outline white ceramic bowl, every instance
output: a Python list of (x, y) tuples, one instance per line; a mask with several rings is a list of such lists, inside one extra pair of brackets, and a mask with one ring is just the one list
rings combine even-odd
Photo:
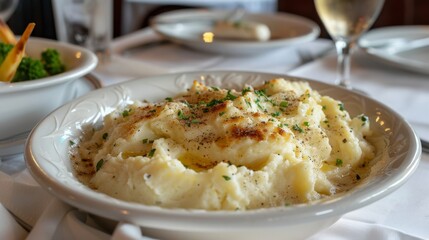
[(0, 141), (30, 130), (44, 117), (52, 111), (66, 102), (74, 98), (73, 94), (70, 90), (70, 86), (79, 78), (85, 75), (95, 68), (97, 64), (97, 57), (90, 51), (80, 47), (60, 42), (47, 39), (35, 38), (30, 38), (26, 48), (27, 55), (40, 60), (40, 53), (47, 48), (52, 48), (58, 50), (66, 67), (65, 72), (52, 76), (35, 80), (6, 84), (8, 83), (0, 83), (0, 101), (1, 105), (0, 112)]
[(344, 214), (367, 205), (387, 195), (402, 185), (417, 167), (421, 152), (420, 142), (408, 123), (400, 116), (384, 105), (365, 96), (334, 86), (310, 80), (311, 87), (325, 94), (341, 100), (352, 115), (364, 113), (370, 117), (372, 126), (377, 133), (382, 135), (385, 141), (383, 148), (388, 154), (387, 160), (378, 162), (369, 176), (349, 192), (341, 194), (332, 199), (294, 206), (244, 211), (219, 211), (211, 212), (200, 210), (166, 209), (118, 200), (104, 194), (94, 191), (82, 184), (74, 177), (69, 156), (69, 140), (75, 141), (79, 137), (82, 125), (99, 123), (103, 117), (114, 109), (129, 103), (133, 99), (158, 101), (189, 88), (194, 80), (204, 81), (207, 85), (241, 89), (245, 83), (256, 85), (278, 76), (288, 79), (297, 79), (276, 74), (240, 72), (195, 72), (152, 77), (131, 81), (94, 91), (61, 107), (44, 119), (32, 132), (27, 142), (25, 156), (29, 170), (37, 181), (46, 189), (65, 202), (96, 215), (115, 220), (130, 222), (143, 227), (144, 233), (150, 236), (163, 239), (296, 239), (307, 237), (331, 225)]

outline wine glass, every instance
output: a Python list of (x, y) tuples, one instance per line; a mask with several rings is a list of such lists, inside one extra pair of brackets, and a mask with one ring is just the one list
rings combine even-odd
[(18, 4), (19, 0), (0, 0), (0, 18), (4, 21), (6, 22), (8, 20), (15, 10)]
[(335, 43), (338, 58), (337, 69), (338, 74), (336, 82), (339, 85), (348, 89), (352, 89), (350, 81), (350, 55), (352, 49), (360, 35), (370, 28), (378, 16), (384, 3), (384, 0), (314, 0), (317, 12), (328, 32), (333, 39)]

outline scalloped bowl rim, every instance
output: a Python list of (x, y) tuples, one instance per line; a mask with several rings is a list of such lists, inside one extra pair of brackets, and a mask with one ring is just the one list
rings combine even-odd
[[(64, 201), (91, 213), (111, 219), (137, 222), (142, 226), (176, 229), (212, 229), (220, 226), (226, 229), (248, 228), (257, 226), (272, 227), (279, 227), (285, 224), (294, 224), (310, 222), (316, 220), (339, 216), (362, 207), (382, 198), (395, 190), (406, 182), (406, 181), (416, 169), (421, 155), (421, 146), (415, 133), (411, 127), (401, 116), (385, 105), (375, 100), (339, 87), (317, 81), (280, 74), (275, 74), (255, 72), (227, 71), (200, 71), (158, 76), (138, 79), (114, 85), (97, 90), (71, 102), (58, 109), (49, 115), (34, 128), (27, 141), (26, 146), (25, 157), (28, 168), (35, 179), (47, 190)], [(332, 199), (319, 201), (308, 204), (303, 204), (286, 207), (278, 207), (241, 211), (215, 211), (176, 209), (168, 209), (155, 206), (151, 206), (119, 200), (101, 193), (96, 192), (86, 187), (74, 188), (57, 180), (57, 176), (44, 166), (41, 154), (37, 149), (41, 145), (37, 142), (45, 134), (43, 129), (50, 119), (62, 114), (75, 103), (80, 101), (85, 102), (95, 96), (100, 96), (108, 92), (123, 87), (127, 88), (136, 85), (142, 85), (146, 82), (155, 83), (166, 78), (177, 78), (181, 75), (197, 76), (202, 75), (225, 75), (231, 73), (241, 75), (260, 75), (269, 78), (275, 76), (293, 80), (301, 80), (309, 82), (313, 89), (325, 88), (346, 94), (350, 94), (362, 99), (367, 103), (374, 104), (386, 111), (402, 124), (405, 137), (409, 140), (409, 148), (404, 154), (400, 166), (390, 173), (364, 187), (357, 187), (349, 193), (342, 194)]]

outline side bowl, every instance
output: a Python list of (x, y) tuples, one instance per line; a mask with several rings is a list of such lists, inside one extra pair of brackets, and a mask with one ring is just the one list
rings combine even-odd
[(29, 81), (13, 83), (2, 83), (0, 86), (0, 101), (3, 105), (0, 109), (0, 139), (6, 139), (29, 131), (42, 119), (52, 111), (66, 102), (74, 98), (73, 93), (70, 89), (74, 81), (87, 74), (96, 67), (98, 60), (94, 53), (84, 48), (77, 46), (52, 40), (39, 38), (30, 38), (26, 48), (26, 52), (28, 56), (39, 59), (41, 52), (49, 48), (55, 49), (59, 52), (66, 67), (65, 72), (55, 75), (39, 79)]
[[(131, 81), (94, 91), (61, 107), (49, 115), (34, 128), (27, 141), (25, 155), (27, 166), (34, 178), (47, 190), (62, 200), (78, 208), (98, 216), (116, 221), (130, 222), (142, 227), (144, 233), (152, 237), (164, 239), (208, 239), (231, 238), (259, 239), (268, 237), (272, 239), (303, 239), (331, 225), (344, 214), (367, 205), (384, 197), (398, 188), (408, 179), (417, 167), (421, 153), (420, 142), (410, 126), (402, 117), (386, 106), (365, 96), (334, 86), (319, 82), (277, 74), (245, 72), (212, 71), (214, 72), (194, 72), (159, 76)], [(122, 201), (95, 191), (80, 183), (74, 175), (69, 155), (70, 141), (76, 141), (80, 136), (83, 125), (99, 123), (105, 115), (117, 108), (130, 103), (134, 100), (160, 101), (166, 97), (182, 92), (191, 86), (193, 80), (199, 80), (210, 86), (241, 89), (245, 84), (259, 84), (276, 77), (282, 77), (293, 81), (297, 80), (308, 81), (312, 87), (322, 94), (331, 96), (342, 101), (353, 116), (363, 112), (371, 119), (372, 128), (384, 138), (381, 150), (386, 153), (386, 158), (374, 165), (370, 175), (356, 187), (345, 193), (339, 194), (332, 198), (307, 204), (245, 211), (214, 211), (175, 209), (167, 209)]]

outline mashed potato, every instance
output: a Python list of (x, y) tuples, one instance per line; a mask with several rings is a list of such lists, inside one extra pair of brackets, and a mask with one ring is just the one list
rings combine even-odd
[(195, 82), (190, 90), (184, 94), (158, 103), (137, 102), (104, 117), (103, 126), (97, 130), (89, 131), (73, 151), (76, 172), (86, 184), (99, 191), (123, 200), (171, 208), (186, 208), (216, 210), (243, 210), (310, 202), (348, 189), (365, 176), (364, 168), (374, 156), (374, 148), (365, 138), (371, 134), (368, 117), (361, 115), (351, 118), (342, 103), (315, 91), (305, 82), (292, 82), (281, 79), (274, 79), (258, 87), (246, 86), (241, 92), (211, 87)]

